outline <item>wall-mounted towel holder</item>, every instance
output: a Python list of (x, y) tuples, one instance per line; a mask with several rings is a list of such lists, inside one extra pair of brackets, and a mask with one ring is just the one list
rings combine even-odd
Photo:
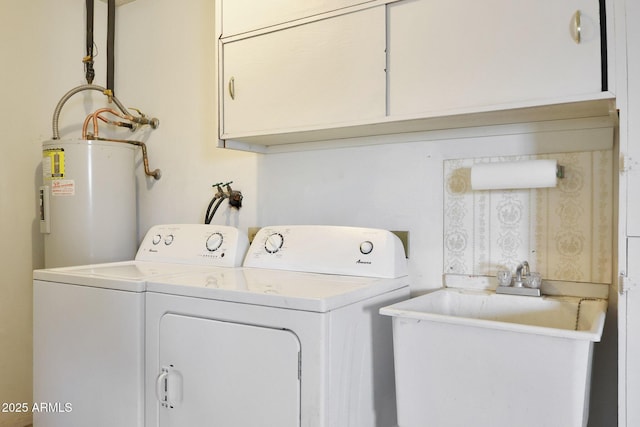
[(557, 178), (564, 178), (565, 171), (563, 166), (557, 164), (557, 160), (543, 159), (538, 160), (533, 160), (506, 162), (480, 163), (474, 164), (471, 168), (471, 186), (472, 190), (522, 189), (526, 188), (540, 188), (557, 187)]

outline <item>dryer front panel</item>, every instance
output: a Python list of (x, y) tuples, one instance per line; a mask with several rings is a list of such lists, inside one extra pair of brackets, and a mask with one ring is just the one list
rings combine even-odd
[(200, 426), (205, 425), (247, 427), (267, 426), (294, 427), (300, 426), (300, 342), (294, 333), (287, 330), (174, 314), (165, 314), (160, 320), (159, 341), (159, 352), (160, 370), (157, 374), (155, 393), (159, 404), (159, 427)]

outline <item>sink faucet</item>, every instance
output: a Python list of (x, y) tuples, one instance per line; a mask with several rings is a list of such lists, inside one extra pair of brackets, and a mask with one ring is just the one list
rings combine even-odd
[(516, 287), (522, 287), (523, 285), (523, 277), (530, 275), (530, 270), (529, 265), (527, 261), (524, 261), (520, 264), (519, 264), (516, 270), (516, 276), (514, 280), (513, 286)]
[[(541, 296), (542, 294), (539, 285), (533, 287), (529, 287), (530, 285), (531, 274), (529, 265), (527, 261), (524, 261), (517, 266), (515, 277), (513, 277), (509, 286), (502, 285), (499, 280), (499, 285), (496, 289), (496, 294), (507, 294), (525, 296)], [(542, 279), (536, 276), (538, 281)]]

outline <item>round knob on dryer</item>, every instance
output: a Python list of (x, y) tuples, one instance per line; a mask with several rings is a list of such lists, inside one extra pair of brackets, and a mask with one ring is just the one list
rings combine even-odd
[(365, 255), (370, 254), (373, 250), (374, 247), (372, 242), (370, 241), (365, 241), (360, 244), (360, 252)]

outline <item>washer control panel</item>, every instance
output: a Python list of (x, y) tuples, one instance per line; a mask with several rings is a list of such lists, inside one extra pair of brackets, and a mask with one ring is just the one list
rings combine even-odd
[(241, 265), (249, 245), (247, 235), (236, 228), (227, 226), (198, 224), (168, 224), (154, 226), (148, 231), (139, 248), (136, 256), (136, 260), (231, 267), (236, 267)]
[(407, 275), (404, 248), (399, 238), (394, 234), (386, 230), (367, 228), (311, 225), (313, 226), (297, 225), (293, 226), (271, 226), (262, 228), (256, 235), (249, 249), (243, 265), (249, 267), (320, 273), (350, 275), (370, 277), (386, 277), (393, 278)]

